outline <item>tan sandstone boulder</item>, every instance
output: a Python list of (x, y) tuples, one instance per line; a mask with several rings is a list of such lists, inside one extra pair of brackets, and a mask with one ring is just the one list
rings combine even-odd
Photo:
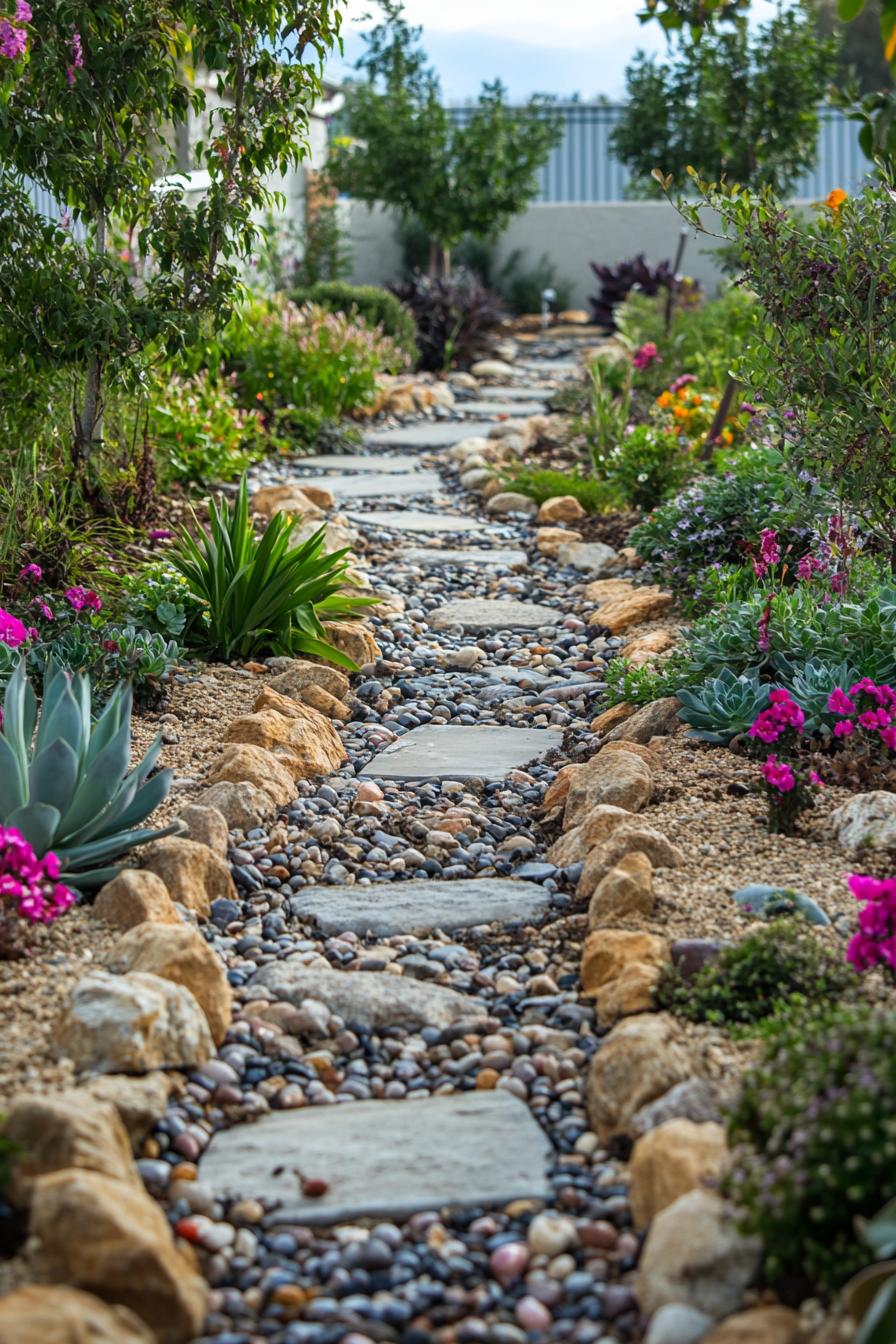
[(144, 870), (126, 868), (100, 889), (92, 908), (93, 914), (113, 927), (124, 930), (146, 922), (169, 924), (180, 924), (182, 920), (163, 881), (154, 873)]
[(204, 1012), (215, 1043), (220, 1045), (230, 1024), (233, 993), (222, 961), (197, 930), (182, 923), (178, 928), (146, 925), (134, 928), (117, 940), (107, 956), (107, 967), (116, 973), (143, 972), (164, 978), (189, 990)]
[(665, 1122), (637, 1140), (630, 1161), (630, 1202), (634, 1224), (639, 1229), (646, 1228), (660, 1211), (691, 1190), (717, 1179), (723, 1172), (728, 1156), (724, 1130), (718, 1122), (695, 1123), (685, 1118), (676, 1118)]

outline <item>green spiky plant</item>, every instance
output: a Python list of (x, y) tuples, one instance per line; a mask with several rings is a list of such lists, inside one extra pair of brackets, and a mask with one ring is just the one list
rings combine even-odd
[(274, 513), (261, 537), (255, 534), (249, 512), (247, 483), (244, 476), (233, 504), (208, 500), (208, 528), (203, 528), (193, 514), (197, 537), (185, 529), (170, 559), (195, 597), (205, 604), (208, 622), (192, 636), (202, 654), (227, 661), (267, 651), (280, 655), (315, 655), (356, 672), (356, 663), (326, 641), (319, 613), (334, 618), (353, 615), (376, 600), (345, 595), (348, 547), (330, 554), (325, 552), (326, 527), (321, 527), (311, 538), (294, 548), (289, 545), (294, 520), (286, 513)]
[(3, 723), (0, 735), (0, 824), (18, 829), (40, 858), (51, 850), (59, 859), (65, 885), (87, 889), (98, 887), (115, 876), (121, 866), (114, 863), (136, 846), (180, 830), (180, 822), (159, 830), (140, 826), (168, 795), (173, 771), (164, 769), (149, 779), (162, 747), (159, 736), (141, 761), (130, 773), (132, 691), (125, 683), (113, 690), (97, 720), (93, 721), (90, 678), (48, 664), (40, 710), (22, 658), (8, 682), (3, 701)]

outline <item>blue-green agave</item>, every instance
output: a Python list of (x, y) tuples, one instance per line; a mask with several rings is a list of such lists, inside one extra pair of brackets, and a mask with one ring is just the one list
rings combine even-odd
[(3, 701), (3, 724), (0, 736), (0, 824), (18, 829), (39, 857), (52, 850), (60, 860), (63, 881), (74, 887), (92, 888), (103, 884), (119, 870), (113, 863), (137, 845), (181, 829), (179, 822), (160, 831), (139, 826), (169, 793), (172, 771), (164, 770), (149, 779), (162, 747), (158, 737), (137, 767), (130, 772), (132, 692), (124, 683), (113, 691), (96, 721), (92, 719), (90, 678), (69, 672), (51, 663), (46, 670), (41, 714), (22, 658), (8, 682)]

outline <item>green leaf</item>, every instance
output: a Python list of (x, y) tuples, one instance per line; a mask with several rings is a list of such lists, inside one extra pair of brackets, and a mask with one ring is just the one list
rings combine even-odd
[(878, 1291), (855, 1336), (854, 1344), (892, 1344), (896, 1336), (896, 1278), (891, 1278)]
[(57, 830), (60, 817), (58, 809), (40, 802), (34, 802), (26, 805), (12, 813), (6, 820), (6, 825), (18, 829), (40, 858), (53, 847), (53, 840)]
[(837, 5), (838, 15), (840, 19), (847, 22), (853, 20), (864, 8), (865, 0), (837, 0)]

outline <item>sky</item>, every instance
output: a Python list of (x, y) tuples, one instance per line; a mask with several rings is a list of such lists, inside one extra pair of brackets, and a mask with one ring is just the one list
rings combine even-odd
[[(518, 0), (405, 0), (405, 15), (412, 24), (424, 26), (423, 45), (438, 70), (446, 98), (453, 102), (476, 96), (483, 80), (500, 77), (515, 98), (524, 98), (537, 91), (568, 97), (579, 93), (585, 100), (602, 94), (617, 100), (624, 92), (624, 68), (638, 47), (660, 52), (666, 43), (658, 24), (640, 25), (636, 15), (644, 0)], [(375, 9), (370, 0), (350, 0), (345, 31), (345, 62), (335, 62), (329, 72), (335, 77), (346, 71), (363, 48), (360, 36)], [(771, 11), (771, 0), (759, 0), (757, 9)]]

